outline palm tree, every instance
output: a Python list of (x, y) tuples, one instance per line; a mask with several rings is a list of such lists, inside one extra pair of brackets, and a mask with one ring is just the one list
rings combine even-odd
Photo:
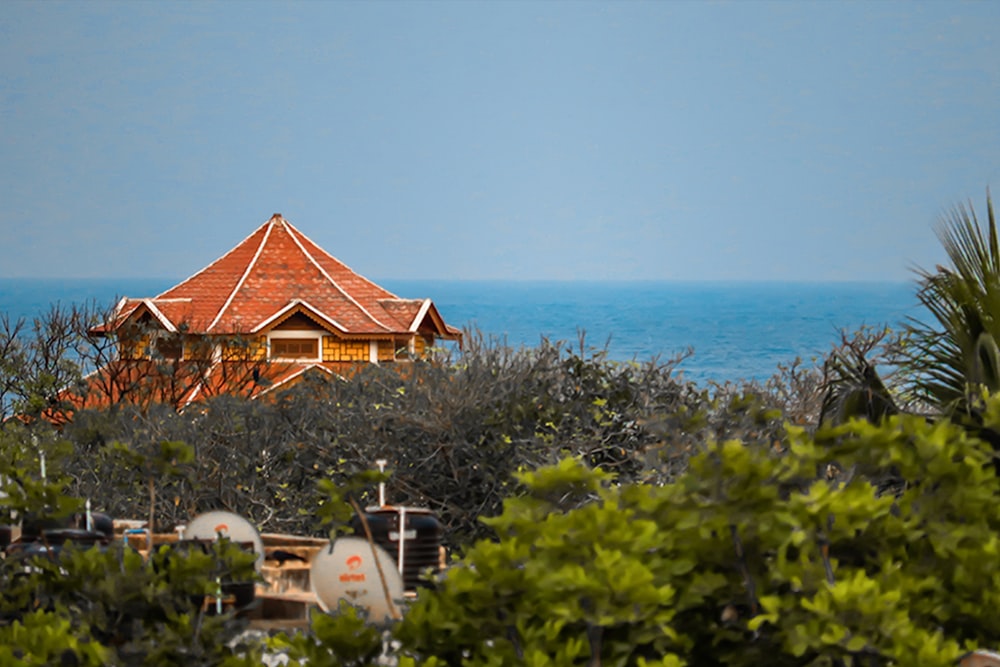
[(974, 408), (983, 391), (994, 393), (1000, 390), (1000, 354), (996, 343), (1000, 338), (1000, 248), (992, 202), (987, 194), (988, 227), (985, 234), (971, 205), (957, 207), (944, 219), (938, 235), (951, 267), (937, 266), (933, 272), (918, 270), (918, 299), (935, 321), (928, 323), (913, 320), (908, 327), (913, 343), (906, 365), (915, 395), (946, 414), (967, 413)]
[(871, 349), (844, 344), (827, 359), (826, 369), (828, 378), (822, 416), (823, 420), (841, 421), (851, 417), (865, 417), (874, 421), (919, 404), (932, 413), (961, 421), (977, 429), (982, 424), (977, 412), (983, 393), (1000, 391), (1000, 277), (1000, 246), (991, 198), (987, 192), (987, 227), (985, 232), (971, 204), (958, 206), (942, 219), (938, 234), (950, 266), (936, 266), (933, 271), (917, 269), (917, 297), (930, 316), (929, 322), (913, 318), (904, 325), (903, 345), (897, 348), (894, 360), (898, 365), (898, 381), (887, 384), (878, 374), (871, 359)]

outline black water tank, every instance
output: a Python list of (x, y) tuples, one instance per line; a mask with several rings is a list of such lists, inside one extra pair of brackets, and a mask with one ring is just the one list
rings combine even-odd
[[(96, 532), (103, 533), (109, 541), (113, 540), (115, 536), (114, 529), (114, 522), (110, 515), (100, 512), (91, 512), (91, 524), (90, 529)], [(79, 529), (87, 529), (87, 524), (86, 513), (78, 513), (73, 516), (71, 527)]]
[(71, 528), (73, 525), (73, 517), (69, 516), (56, 519), (49, 517), (45, 517), (32, 514), (26, 514), (22, 521), (22, 529), (20, 541), (25, 542), (33, 542), (41, 539), (43, 533), (53, 530), (59, 530)]
[[(403, 551), (404, 568), (403, 575), (405, 590), (414, 590), (419, 586), (427, 586), (429, 582), (424, 580), (425, 573), (429, 570), (436, 574), (440, 569), (440, 549), (443, 530), (440, 521), (429, 509), (387, 506), (379, 508), (368, 508), (364, 515), (371, 530), (373, 541), (389, 553), (399, 567), (400, 516), (405, 516)], [(355, 515), (351, 524), (357, 536), (365, 537), (365, 531), (359, 518)]]
[(4, 550), (8, 546), (13, 542), (13, 535), (17, 532), (15, 526), (9, 525), (0, 525), (0, 551)]

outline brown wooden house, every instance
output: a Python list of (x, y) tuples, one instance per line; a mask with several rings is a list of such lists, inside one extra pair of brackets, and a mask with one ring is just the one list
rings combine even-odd
[(115, 402), (136, 395), (182, 407), (209, 394), (236, 392), (253, 397), (290, 384), (312, 370), (333, 374), (348, 374), (363, 364), (395, 364), (421, 357), (439, 339), (461, 341), (461, 331), (447, 325), (430, 299), (404, 299), (351, 270), (291, 225), (277, 213), (229, 252), (177, 285), (152, 298), (122, 298), (108, 321), (90, 333), (114, 339), (116, 357), (88, 378), (88, 398), (82, 404)]

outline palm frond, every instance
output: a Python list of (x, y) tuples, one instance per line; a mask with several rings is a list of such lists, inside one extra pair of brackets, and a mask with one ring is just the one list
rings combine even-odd
[(985, 389), (992, 392), (1000, 390), (1000, 354), (995, 341), (1000, 340), (1000, 247), (992, 201), (987, 195), (988, 222), (984, 231), (971, 204), (956, 207), (942, 221), (937, 234), (948, 259), (949, 267), (936, 266), (933, 271), (918, 270), (918, 299), (930, 316), (930, 321), (911, 319), (906, 327), (913, 340), (905, 364), (913, 393), (946, 413), (969, 408), (970, 398)]

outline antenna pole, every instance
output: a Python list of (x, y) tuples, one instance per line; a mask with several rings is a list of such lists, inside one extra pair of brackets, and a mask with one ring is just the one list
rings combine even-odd
[(46, 482), (46, 463), (44, 450), (38, 445), (38, 436), (32, 433), (32, 444), (38, 450), (40, 465), (40, 476), (42, 481)]
[[(385, 485), (384, 481), (379, 481), (379, 506), (384, 508), (385, 504)], [(385, 467), (387, 463), (386, 459), (380, 459), (375, 461), (377, 466), (378, 466), (380, 473), (384, 473)]]

